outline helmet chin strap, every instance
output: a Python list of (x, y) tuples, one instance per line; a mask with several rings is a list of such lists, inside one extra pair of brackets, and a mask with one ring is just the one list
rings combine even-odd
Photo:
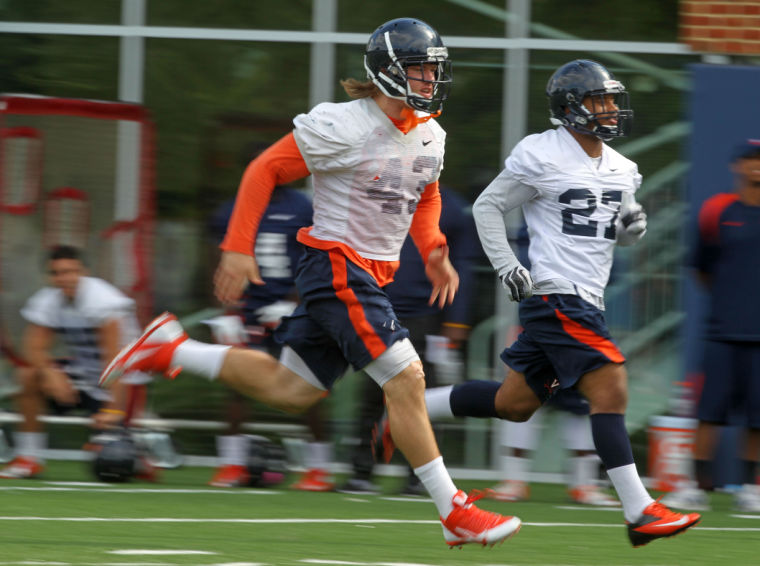
[(592, 129), (586, 126), (573, 126), (573, 129), (581, 133), (591, 135), (596, 137), (604, 141), (608, 141), (612, 140), (615, 136), (609, 133), (605, 134), (599, 131), (598, 132), (599, 125), (597, 125), (596, 129)]
[[(364, 57), (364, 66), (368, 77), (381, 91), (385, 95), (394, 99), (405, 100), (405, 95), (400, 86), (391, 78), (382, 72), (374, 73), (368, 64), (366, 56)], [(398, 91), (398, 94), (394, 94), (394, 91)]]
[[(404, 101), (406, 100), (406, 96), (399, 85), (388, 76), (381, 72), (378, 77), (378, 79), (373, 81), (382, 91), (386, 95), (392, 98)], [(394, 94), (391, 89), (399, 92), (398, 94)]]
[(567, 120), (563, 121), (552, 117), (549, 121), (554, 125), (563, 125), (581, 134), (594, 136), (604, 141), (611, 141), (615, 136), (611, 134), (605, 134), (597, 130), (601, 125), (596, 120), (592, 121), (597, 123), (596, 128), (593, 130), (586, 125), (578, 124), (574, 121)]
[(595, 115), (590, 114), (585, 116), (573, 113), (574, 119), (565, 118), (564, 121), (553, 117), (549, 118), (551, 123), (557, 125), (564, 125), (582, 134), (592, 135), (604, 141), (610, 141), (616, 136), (611, 133), (605, 133), (599, 130), (605, 127), (601, 125)]
[[(408, 78), (406, 82), (406, 90), (384, 73), (379, 73), (377, 77), (370, 74), (372, 80), (386, 96), (405, 102), (410, 108), (431, 114), (440, 115), (440, 112), (429, 112), (423, 108), (416, 107), (409, 101), (417, 100), (423, 103), (430, 100), (415, 93), (410, 88)], [(394, 94), (390, 89), (396, 90), (399, 94)]]
[[(594, 124), (594, 129), (588, 128), (589, 132), (604, 141), (610, 141), (616, 137), (615, 132), (610, 126), (606, 126), (600, 123), (597, 117), (593, 118), (595, 119), (588, 121), (592, 124)], [(613, 128), (617, 131), (617, 126)]]

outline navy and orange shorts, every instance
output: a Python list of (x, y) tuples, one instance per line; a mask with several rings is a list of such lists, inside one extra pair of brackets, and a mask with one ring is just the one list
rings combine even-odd
[(519, 315), (523, 330), (513, 344), (502, 352), (501, 358), (510, 368), (525, 375), (528, 384), (542, 402), (546, 402), (557, 390), (573, 388), (582, 376), (609, 363), (623, 363), (625, 358), (612, 340), (602, 311), (590, 303), (575, 295), (565, 294), (535, 295), (522, 301), (519, 306)]
[(705, 340), (703, 368), (705, 378), (697, 409), (698, 420), (720, 425), (735, 424), (751, 428), (760, 429), (760, 344), (756, 342), (744, 342)]
[(335, 381), (344, 374), (350, 365), (357, 370), (362, 369), (385, 352), (390, 345), (409, 336), (408, 330), (399, 323), (387, 295), (379, 286), (373, 276), (336, 251), (325, 251), (307, 247), (297, 269), (296, 282), (300, 303), (292, 315), (284, 318), (274, 334), (278, 342), (286, 344), (302, 359), (326, 389), (330, 390)]

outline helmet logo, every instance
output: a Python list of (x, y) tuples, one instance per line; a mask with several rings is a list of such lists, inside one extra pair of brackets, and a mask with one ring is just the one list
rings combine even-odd
[(622, 91), (626, 89), (621, 82), (612, 79), (608, 79), (603, 81), (603, 86), (605, 90), (610, 91)]
[(446, 59), (448, 56), (448, 49), (445, 47), (427, 47), (427, 57), (430, 59)]

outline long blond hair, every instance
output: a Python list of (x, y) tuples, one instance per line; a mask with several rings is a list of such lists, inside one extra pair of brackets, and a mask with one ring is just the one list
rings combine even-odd
[[(354, 78), (350, 78), (339, 81), (346, 93), (353, 99), (358, 99), (377, 96), (383, 94), (381, 90), (370, 80), (360, 81)], [(418, 125), (426, 122), (441, 115), (440, 109), (434, 113), (423, 116), (418, 116), (416, 112), (411, 108), (407, 106), (402, 109), (402, 120), (396, 124), (402, 132), (406, 133)]]
[(353, 99), (359, 99), (369, 97), (373, 97), (380, 93), (380, 89), (370, 80), (361, 81), (353, 78), (340, 80), (340, 83), (346, 93)]

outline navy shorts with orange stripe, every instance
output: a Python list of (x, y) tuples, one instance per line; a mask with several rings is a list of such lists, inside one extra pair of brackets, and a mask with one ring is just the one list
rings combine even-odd
[(546, 401), (559, 389), (573, 388), (581, 376), (611, 362), (622, 363), (626, 360), (610, 337), (602, 311), (576, 295), (563, 294), (536, 295), (520, 302), (519, 315), (523, 329), (514, 344), (502, 352), (501, 359), (514, 370), (524, 374), (528, 383), (542, 402)]
[(296, 284), (301, 302), (292, 315), (284, 319), (274, 334), (278, 342), (286, 344), (300, 356), (323, 385), (329, 390), (337, 379), (343, 375), (350, 365), (358, 370), (363, 368), (382, 354), (390, 345), (409, 336), (409, 331), (399, 323), (388, 297), (370, 274), (336, 251), (325, 251), (307, 247), (296, 274)]

